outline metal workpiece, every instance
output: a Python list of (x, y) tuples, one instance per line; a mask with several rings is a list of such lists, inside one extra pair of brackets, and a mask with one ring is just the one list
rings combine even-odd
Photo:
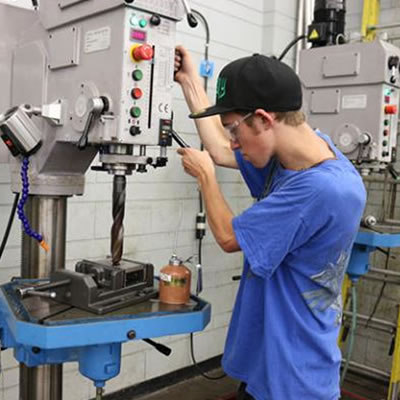
[(111, 251), (112, 261), (113, 265), (119, 265), (122, 257), (123, 251), (124, 227), (123, 223), (125, 212), (126, 190), (126, 177), (123, 175), (114, 175), (113, 180), (112, 209), (113, 222), (111, 230)]

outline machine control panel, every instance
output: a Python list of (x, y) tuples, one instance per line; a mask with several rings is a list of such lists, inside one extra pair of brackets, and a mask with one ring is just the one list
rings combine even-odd
[(399, 102), (400, 79), (399, 68), (400, 50), (396, 47), (381, 41), (365, 43), (345, 44), (338, 46), (330, 46), (301, 51), (299, 76), (304, 84), (304, 101), (310, 124), (330, 136), (337, 147), (362, 170), (382, 170), (387, 164), (396, 161), (396, 150)]
[[(168, 141), (160, 138), (162, 121), (172, 121), (172, 96), (174, 65), (175, 29), (175, 22), (163, 17), (154, 18), (156, 14), (136, 9), (127, 8), (125, 19), (125, 58), (122, 74), (123, 78), (121, 104), (121, 121), (118, 134), (120, 142), (147, 145), (165, 145)], [(139, 6), (135, 2), (135, 8)]]

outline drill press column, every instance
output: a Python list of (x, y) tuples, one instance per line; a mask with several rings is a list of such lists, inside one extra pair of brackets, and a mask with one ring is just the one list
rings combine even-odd
[[(64, 196), (29, 196), (25, 211), (33, 229), (43, 234), (46, 239), (50, 237), (49, 244), (50, 248), (48, 252), (42, 251), (35, 241), (27, 236), (23, 234), (22, 247), (22, 259), (21, 278), (44, 278), (49, 276), (50, 272), (57, 270), (63, 270), (65, 265), (66, 222), (67, 210), (67, 198)], [(20, 400), (62, 400), (62, 365), (44, 365), (30, 368), (20, 363)]]

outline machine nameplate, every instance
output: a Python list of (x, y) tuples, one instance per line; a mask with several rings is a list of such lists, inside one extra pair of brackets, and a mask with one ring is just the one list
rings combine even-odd
[(343, 96), (342, 101), (342, 108), (347, 109), (363, 109), (367, 108), (367, 95), (363, 94), (359, 94), (361, 95), (349, 95)]

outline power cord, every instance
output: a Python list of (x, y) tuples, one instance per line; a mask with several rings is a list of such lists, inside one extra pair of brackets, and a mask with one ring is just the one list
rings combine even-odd
[(17, 207), (19, 199), (19, 193), (16, 193), (14, 199), (14, 200), (9, 218), (8, 222), (0, 248), (0, 260), (2, 256), (9, 237), (9, 236), (12, 226), (14, 220)]
[[(201, 369), (197, 362), (195, 358), (194, 351), (194, 336), (192, 332), (190, 335), (190, 344), (191, 356), (193, 364), (200, 374), (200, 375), (209, 380), (218, 380), (223, 379), (227, 375), (224, 373), (219, 376), (214, 377), (207, 374)], [(192, 9), (192, 13), (201, 21), (205, 29), (206, 35), (206, 40), (204, 52), (204, 58), (207, 63), (209, 56), (208, 52), (209, 50), (210, 36), (210, 32), (209, 25), (205, 16), (196, 10)], [(205, 229), (199, 229), (197, 223), (196, 230), (196, 237), (198, 240), (198, 264), (202, 265), (202, 241), (205, 235)], [(197, 215), (197, 219), (200, 217), (202, 220), (204, 217), (204, 222), (200, 222), (205, 225), (205, 217), (202, 196), (201, 192), (199, 190), (199, 212)], [(207, 94), (208, 88), (208, 77), (204, 75), (204, 89)], [(200, 149), (203, 150), (204, 148), (203, 144), (201, 143)]]
[(281, 61), (286, 55), (291, 48), (299, 41), (308, 37), (305, 35), (301, 35), (290, 42), (286, 47), (278, 58), (279, 61)]
[(190, 343), (191, 357), (194, 365), (198, 371), (199, 371), (200, 375), (209, 380), (219, 380), (224, 378), (227, 376), (224, 372), (222, 375), (214, 377), (207, 374), (202, 370), (198, 364), (195, 359), (194, 352), (194, 347), (193, 338), (194, 336), (192, 332), (190, 335)]

